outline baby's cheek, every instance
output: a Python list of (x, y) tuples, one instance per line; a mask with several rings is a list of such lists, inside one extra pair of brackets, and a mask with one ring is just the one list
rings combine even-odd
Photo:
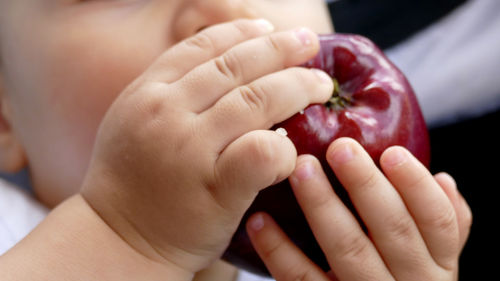
[(88, 165), (96, 133), (103, 117), (111, 104), (124, 88), (143, 72), (163, 50), (165, 38), (157, 35), (153, 41), (148, 33), (131, 25), (126, 21), (114, 22), (107, 16), (105, 22), (83, 13), (75, 13), (70, 17), (64, 16), (65, 9), (53, 10), (50, 5), (41, 9), (35, 5), (16, 9), (17, 17), (6, 17), (2, 34), (2, 55), (2, 72), (6, 72), (7, 93), (12, 99), (14, 113), (15, 117), (13, 121), (16, 132), (25, 149), (34, 188), (43, 201), (52, 206), (78, 190)]
[[(51, 50), (43, 55), (44, 61), (38, 65), (40, 75), (32, 80), (40, 82), (25, 91), (35, 94), (36, 106), (31, 112), (31, 117), (24, 122), (30, 130), (25, 134), (26, 148), (33, 176), (33, 183), (41, 200), (49, 206), (53, 206), (77, 192), (85, 174), (91, 154), (97, 131), (101, 121), (110, 106), (125, 86), (135, 78), (131, 67), (127, 68), (123, 63), (117, 63), (118, 57), (108, 56), (103, 52), (101, 56), (95, 53), (91, 54), (84, 52), (84, 47), (71, 45), (59, 52)], [(29, 140), (39, 140), (34, 142)]]
[(64, 129), (73, 125), (68, 123), (68, 125), (59, 124), (53, 127), (45, 126), (46, 134), (38, 138), (37, 143), (28, 143), (26, 146), (29, 159), (29, 167), (31, 175), (32, 184), (36, 194), (43, 203), (51, 207), (60, 203), (61, 201), (78, 192), (87, 168), (91, 154), (92, 145), (91, 132), (84, 129), (76, 134), (64, 134)]

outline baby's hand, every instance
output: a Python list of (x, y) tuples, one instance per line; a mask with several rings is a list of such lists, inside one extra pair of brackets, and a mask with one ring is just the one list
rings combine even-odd
[(137, 251), (155, 261), (177, 267), (188, 272), (198, 271), (220, 256), (228, 244), (242, 216), (260, 190), (289, 176), (295, 166), (296, 152), (290, 140), (268, 129), (274, 124), (284, 120), (312, 103), (326, 102), (333, 88), (331, 79), (325, 78), (321, 72), (293, 66), (301, 64), (315, 55), (320, 47), (315, 33), (305, 29), (270, 34), (272, 27), (261, 20), (239, 20), (208, 28), (170, 48), (140, 77), (119, 96), (106, 115), (99, 130), (92, 160), (82, 191), (83, 196), (104, 221)]
[(433, 177), (424, 166), (405, 149), (400, 147), (392, 147), (386, 150), (380, 160), (383, 174), (364, 150), (355, 140), (343, 138), (332, 143), (327, 154), (327, 160), (349, 195), (356, 209), (368, 230), (368, 235), (364, 232), (355, 217), (336, 195), (322, 170), (318, 160), (311, 156), (301, 156), (290, 179), (296, 197), (332, 269), (330, 273), (325, 273), (308, 259), (285, 235), (268, 215), (260, 213), (252, 216), (246, 227), (257, 251), (277, 281), (308, 280), (336, 280), (345, 281), (378, 280), (397, 280), (401, 281), (418, 280), (457, 280), (459, 255), (466, 241), (471, 223), (471, 212), (466, 202), (457, 191), (454, 180), (446, 174), (439, 174)]

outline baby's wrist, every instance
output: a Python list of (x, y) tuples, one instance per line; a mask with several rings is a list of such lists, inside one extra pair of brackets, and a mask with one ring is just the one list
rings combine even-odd
[[(172, 264), (160, 263), (148, 258), (132, 247), (102, 219), (99, 215), (79, 193), (64, 202), (52, 211), (49, 215), (34, 232), (26, 244), (39, 244), (39, 254), (30, 254), (32, 258), (36, 259), (41, 269), (47, 269), (47, 276), (60, 276), (62, 280), (80, 279), (85, 280), (94, 280), (96, 272), (104, 280), (164, 280), (165, 278), (175, 280), (192, 280), (194, 274), (181, 269)], [(46, 259), (46, 252), (53, 253)], [(27, 250), (33, 248), (28, 246)]]
[[(110, 271), (118, 265), (120, 266), (115, 270), (120, 272), (125, 273), (121, 280), (164, 280), (168, 275), (168, 279), (173, 278), (172, 280), (192, 280), (194, 273), (189, 271), (163, 259), (157, 260), (151, 258), (145, 255), (123, 238), (122, 234), (118, 233), (110, 227), (81, 195), (77, 195), (67, 201), (83, 212), (90, 227), (95, 228), (94, 235), (88, 238), (91, 245), (98, 246), (97, 244), (102, 244), (102, 252), (106, 252), (110, 255), (104, 259), (111, 261)], [(130, 278), (136, 276), (141, 279)], [(114, 276), (114, 271), (110, 273)]]
[(7, 280), (92, 280), (96, 279), (113, 281), (140, 280), (192, 280), (193, 274), (174, 266), (156, 262), (142, 255), (128, 244), (116, 233), (109, 227), (80, 195), (75, 195), (54, 209), (40, 225), (24, 239), (0, 258), (0, 271)]
[[(146, 260), (163, 266), (178, 275), (193, 277), (195, 273), (210, 265), (218, 256), (216, 251), (207, 251), (194, 246), (188, 249), (184, 247), (193, 245), (188, 243), (179, 243), (179, 228), (173, 227), (168, 227), (169, 220), (162, 220), (158, 222), (158, 209), (151, 206), (156, 206), (153, 198), (137, 199), (143, 195), (133, 192), (138, 188), (128, 186), (119, 179), (109, 178), (94, 175), (88, 177), (82, 186), (78, 197), (101, 223), (118, 239), (131, 249)], [(160, 218), (167, 217), (163, 211)], [(189, 237), (187, 234), (180, 237)], [(143, 202), (151, 202), (146, 204)]]

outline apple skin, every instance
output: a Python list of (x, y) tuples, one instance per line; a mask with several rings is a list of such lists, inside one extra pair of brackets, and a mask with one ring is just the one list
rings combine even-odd
[[(273, 129), (284, 128), (297, 149), (298, 154), (312, 154), (320, 160), (335, 191), (349, 208), (355, 212), (347, 194), (327, 164), (325, 157), (326, 151), (331, 142), (340, 137), (350, 137), (357, 140), (367, 151), (377, 164), (382, 153), (386, 148), (396, 145), (404, 146), (416, 156), (424, 165), (429, 166), (430, 150), (428, 133), (424, 119), (413, 90), (405, 77), (397, 67), (387, 59), (380, 49), (369, 40), (359, 35), (345, 34), (319, 35), (321, 48), (316, 57), (306, 63), (305, 67), (322, 69), (332, 77), (336, 85), (332, 98), (328, 103), (311, 105), (282, 123), (275, 125)], [(329, 266), (309, 227), (287, 180), (261, 191), (245, 215), (223, 257), (226, 260), (248, 271), (263, 275), (270, 275), (253, 248), (245, 229), (245, 224), (249, 216), (258, 211), (264, 211), (272, 216), (297, 246), (310, 258), (324, 270), (329, 270)]]

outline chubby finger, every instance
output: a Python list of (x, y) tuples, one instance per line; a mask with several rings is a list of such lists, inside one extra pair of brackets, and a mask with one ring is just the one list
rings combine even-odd
[(265, 75), (293, 66), (301, 64), (314, 56), (319, 49), (317, 35), (305, 27), (294, 31), (278, 32), (243, 42), (233, 47), (223, 54), (197, 67), (188, 73), (173, 85), (177, 92), (181, 93), (186, 105), (194, 112), (201, 112), (211, 107), (221, 97), (237, 87), (247, 84)]
[(421, 234), (426, 244), (429, 251), (437, 264), (445, 269), (452, 269), (456, 266), (456, 262), (459, 251), (459, 238), (458, 223), (454, 207), (445, 192), (439, 185), (429, 171), (409, 151), (402, 147), (396, 146), (387, 149), (382, 155), (380, 161), (381, 167), (388, 178), (403, 199)]
[(355, 281), (368, 280), (392, 280), (391, 275), (379, 253), (369, 238), (364, 232), (355, 217), (334, 192), (317, 159), (310, 155), (301, 155), (297, 161), (296, 167), (290, 178), (290, 182), (294, 193), (318, 242), (326, 256), (333, 271), (339, 280), (351, 280)]
[(463, 197), (461, 195), (457, 188), (457, 185), (454, 179), (448, 173), (442, 172), (434, 175), (435, 181), (439, 184), (450, 200), (455, 210), (456, 215), (458, 223), (460, 242), (460, 249), (463, 249), (469, 235), (472, 222), (472, 214), (470, 208)]
[(458, 203), (458, 195), (457, 186), (455, 180), (448, 174), (444, 172), (442, 172), (435, 175), (434, 176), (435, 181), (436, 181), (443, 190), (448, 197), (454, 206)]
[(211, 185), (218, 187), (211, 190), (214, 196), (222, 206), (240, 216), (250, 205), (259, 191), (264, 188), (283, 180), (291, 173), (295, 165), (296, 151), (292, 142), (287, 138), (273, 131), (260, 130), (258, 131), (252, 131), (243, 135), (230, 144), (218, 157), (215, 162), (214, 177), (216, 182)]
[(294, 281), (298, 280), (307, 281), (331, 281), (331, 279), (299, 249), (293, 243), (279, 227), (270, 216), (265, 213), (256, 213), (250, 217), (246, 225), (248, 234), (255, 249), (273, 277), (278, 281)]
[[(352, 139), (346, 138), (340, 138), (332, 143), (327, 152), (327, 160), (338, 178), (347, 191), (352, 202), (369, 232), (371, 238), (388, 267), (396, 278), (403, 280), (413, 280), (416, 273), (421, 271), (422, 267), (427, 268), (436, 267), (414, 220), (408, 210), (403, 200), (397, 191), (378, 168), (370, 156), (359, 143)], [(421, 277), (426, 280), (426, 275)]]
[(149, 68), (146, 72), (147, 78), (153, 81), (170, 83), (177, 80), (197, 66), (210, 60), (222, 54), (232, 47), (244, 41), (272, 32), (274, 28), (267, 20), (261, 19), (252, 20), (248, 19), (239, 19), (234, 21), (219, 24), (211, 26), (190, 37), (185, 39), (172, 47), (161, 55)]
[(245, 86), (239, 87), (223, 97), (211, 108), (198, 116), (203, 123), (200, 127), (207, 130), (213, 134), (221, 150), (231, 141), (247, 131), (259, 129), (268, 129), (273, 125), (286, 119), (312, 103), (322, 103), (327, 101), (333, 90), (333, 83), (326, 73), (319, 70), (296, 67), (292, 67), (263, 77)]

